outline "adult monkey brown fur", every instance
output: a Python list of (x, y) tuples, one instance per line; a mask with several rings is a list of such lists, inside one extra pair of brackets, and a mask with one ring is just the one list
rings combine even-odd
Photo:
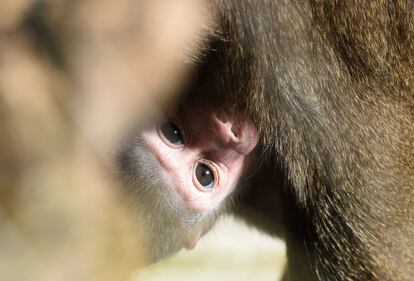
[[(414, 80), (414, 31), (413, 4), (409, 1), (302, 1), (215, 1), (220, 36), (211, 40), (210, 50), (196, 72), (189, 96), (214, 108), (227, 108), (230, 113), (247, 116), (256, 124), (261, 133), (265, 152), (270, 154), (269, 161), (243, 193), (237, 212), (252, 223), (267, 222), (260, 227), (271, 231), (281, 223), (285, 232), (289, 262), (285, 280), (409, 280), (414, 274), (414, 148), (414, 106), (413, 86)], [(273, 182), (255, 182), (262, 180), (261, 173), (273, 175)], [(254, 211), (263, 221), (250, 215), (249, 209)], [(274, 210), (281, 207), (281, 220)]]
[[(201, 71), (197, 96), (206, 95), (210, 103), (225, 104), (236, 111), (241, 110), (253, 119), (263, 134), (265, 144), (282, 168), (286, 185), (282, 197), (283, 210), (289, 263), (286, 280), (410, 280), (414, 273), (414, 124), (414, 62), (414, 28), (413, 5), (411, 1), (264, 1), (218, 1), (217, 6), (224, 39), (213, 42), (213, 49)], [(246, 196), (247, 204), (259, 211), (273, 206), (267, 195), (254, 202), (259, 191), (255, 190)], [(268, 211), (265, 216), (273, 217)]]

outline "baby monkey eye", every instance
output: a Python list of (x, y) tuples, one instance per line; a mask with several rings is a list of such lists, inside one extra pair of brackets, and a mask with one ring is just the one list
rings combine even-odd
[(160, 127), (161, 132), (166, 139), (172, 144), (176, 145), (180, 145), (184, 144), (184, 140), (183, 135), (179, 128), (174, 122), (170, 121), (165, 121)]
[(215, 179), (213, 170), (207, 165), (203, 163), (197, 163), (197, 165), (195, 171), (195, 175), (196, 179), (201, 186), (207, 189), (211, 189), (214, 187), (214, 183)]

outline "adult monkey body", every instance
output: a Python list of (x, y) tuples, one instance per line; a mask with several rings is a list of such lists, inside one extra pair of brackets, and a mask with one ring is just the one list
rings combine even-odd
[[(263, 139), (264, 146), (274, 160), (274, 169), (281, 165), (283, 177), (275, 174), (276, 182), (247, 190), (239, 208), (252, 208), (272, 221), (274, 214), (267, 211), (275, 202), (269, 198), (269, 192), (282, 197), (282, 221), (286, 234), (288, 261), (286, 280), (410, 280), (414, 274), (414, 124), (414, 27), (413, 6), (410, 1), (303, 1), (215, 1), (220, 37), (211, 41), (211, 50), (197, 72), (190, 96), (215, 108), (225, 108), (234, 114), (242, 114), (254, 121)], [(266, 194), (266, 201), (259, 195)]]
[[(414, 273), (414, 168), (413, 163), (414, 111), (414, 22), (412, 1), (371, 1), (363, 3), (356, 1), (312, 1), (301, 3), (293, 1), (271, 1), (251, 2), (223, 1), (218, 4), (223, 10), (222, 28), (226, 38), (208, 63), (205, 75), (207, 94), (212, 100), (227, 103), (248, 113), (260, 128), (267, 145), (276, 155), (285, 172), (289, 186), (286, 191), (287, 219), (287, 243), (290, 280), (310, 280), (314, 279), (331, 280), (410, 280)], [(303, 256), (296, 262), (299, 254)]]

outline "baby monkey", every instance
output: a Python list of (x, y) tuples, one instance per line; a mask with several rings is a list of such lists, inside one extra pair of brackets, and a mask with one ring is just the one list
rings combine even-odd
[(146, 230), (149, 248), (150, 260), (155, 261), (185, 247), (189, 249), (193, 248), (197, 242), (213, 225), (218, 215), (224, 211), (228, 197), (235, 189), (241, 178), (251, 169), (255, 156), (254, 150), (258, 143), (259, 135), (255, 125), (248, 118), (227, 114), (223, 109), (219, 111), (185, 102), (175, 113), (148, 124), (131, 135), (119, 156), (120, 172), (128, 189), (131, 193), (135, 208), (143, 226)]

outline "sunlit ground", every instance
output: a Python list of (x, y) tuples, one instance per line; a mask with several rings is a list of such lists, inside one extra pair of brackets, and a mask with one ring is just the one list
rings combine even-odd
[(217, 226), (199, 242), (195, 249), (190, 251), (184, 250), (174, 257), (166, 261), (151, 267), (144, 272), (137, 275), (137, 280), (154, 281), (168, 280), (193, 281), (229, 280), (248, 281), (256, 281), (277, 280), (281, 277), (282, 269), (285, 263), (285, 246), (283, 242), (275, 239), (259, 232), (229, 217), (227, 217), (218, 222)]

